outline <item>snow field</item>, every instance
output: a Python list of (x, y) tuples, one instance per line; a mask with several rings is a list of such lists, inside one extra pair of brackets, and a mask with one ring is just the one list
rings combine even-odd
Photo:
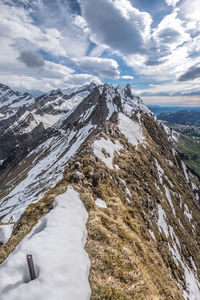
[[(63, 194), (57, 196), (55, 200), (55, 207), (46, 216), (42, 217), (37, 225), (32, 229), (31, 233), (22, 240), (15, 250), (0, 267), (0, 290), (1, 300), (14, 300), (18, 299), (23, 300), (65, 300), (88, 300), (90, 297), (90, 288), (88, 280), (90, 262), (87, 254), (84, 248), (87, 234), (86, 227), (88, 216), (86, 209), (80, 199), (79, 195), (72, 187), (68, 187), (67, 191)], [(26, 260), (26, 254), (32, 254), (37, 276), (36, 280), (30, 281)]]

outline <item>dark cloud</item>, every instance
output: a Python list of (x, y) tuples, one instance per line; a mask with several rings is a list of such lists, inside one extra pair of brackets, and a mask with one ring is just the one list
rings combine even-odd
[(159, 31), (158, 36), (161, 42), (164, 43), (173, 43), (177, 41), (177, 37), (178, 38), (181, 36), (179, 32), (176, 30), (172, 28), (168, 27), (165, 28)]
[(178, 78), (178, 81), (186, 81), (193, 80), (200, 77), (200, 64), (197, 64), (191, 67), (183, 74)]
[[(151, 18), (149, 14), (145, 13), (133, 8), (127, 8), (129, 17), (127, 18), (123, 15), (123, 11), (114, 2), (103, 0), (79, 0), (82, 10), (83, 16), (86, 20), (93, 34), (93, 37), (99, 42), (107, 45), (113, 49), (119, 51), (124, 54), (142, 53), (146, 52), (146, 42), (143, 33), (147, 32), (151, 22)], [(125, 2), (124, 5), (129, 5)]]
[(44, 66), (44, 61), (41, 55), (40, 55), (36, 53), (31, 50), (26, 50), (21, 52), (19, 58), (18, 56), (18, 60), (19, 60), (24, 63), (27, 67), (32, 68), (40, 68)]
[(165, 60), (161, 60), (154, 58), (156, 59), (151, 59), (149, 58), (145, 63), (146, 66), (155, 66), (163, 64), (165, 62), (167, 61)]

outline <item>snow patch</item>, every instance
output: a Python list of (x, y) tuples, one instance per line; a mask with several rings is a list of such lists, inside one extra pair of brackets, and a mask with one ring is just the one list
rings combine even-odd
[(190, 223), (192, 219), (192, 215), (191, 212), (190, 212), (188, 207), (187, 204), (184, 204), (184, 213), (187, 217)]
[(128, 117), (121, 113), (119, 113), (118, 116), (119, 121), (118, 126), (120, 131), (128, 140), (128, 142), (137, 147), (139, 143), (140, 144), (144, 144), (145, 142), (145, 138), (142, 131), (142, 128), (137, 122), (133, 121)]
[(193, 268), (196, 273), (197, 271), (197, 269), (192, 257), (193, 256), (190, 256), (190, 260)]
[(106, 96), (106, 103), (108, 110), (108, 115), (106, 119), (109, 120), (112, 115), (115, 111), (118, 111), (117, 107), (113, 102), (113, 100), (116, 95), (116, 94), (115, 90), (110, 87), (107, 91)]
[(195, 195), (197, 201), (200, 201), (200, 200), (199, 196), (198, 191)]
[(167, 162), (170, 166), (171, 167), (173, 167), (173, 164), (171, 160), (166, 160)]
[(170, 234), (172, 238), (172, 240), (173, 238), (180, 249), (181, 249), (181, 246), (179, 240), (174, 232), (174, 231), (173, 227), (169, 225), (169, 228)]
[(81, 114), (81, 119), (79, 119), (83, 122), (86, 121), (89, 116), (90, 116), (93, 111), (95, 107), (95, 105), (94, 105), (88, 109), (82, 116)]
[(163, 181), (162, 177), (164, 173), (164, 171), (158, 162), (156, 158), (155, 157), (155, 161), (158, 173), (159, 180), (162, 185)]
[[(33, 300), (37, 299), (44, 300), (66, 299), (75, 300), (88, 300), (90, 296), (90, 288), (88, 280), (90, 262), (87, 254), (84, 249), (87, 235), (86, 224), (88, 217), (87, 211), (80, 199), (79, 195), (72, 187), (68, 187), (67, 191), (63, 194), (56, 197), (55, 202), (55, 208), (40, 220), (40, 223), (33, 228), (30, 234), (25, 237), (9, 257), (0, 267), (1, 278), (0, 282), (1, 300), (14, 300), (18, 299), (23, 300)], [(27, 268), (26, 257), (30, 252), (33, 256), (37, 278), (31, 282)]]
[(148, 230), (153, 239), (156, 241), (156, 239), (153, 231), (149, 229), (150, 230)]
[(5, 159), (1, 160), (0, 161), (0, 167), (2, 165), (5, 160)]
[(167, 224), (165, 218), (166, 220), (166, 216), (165, 212), (160, 204), (158, 204), (158, 225), (164, 232), (167, 238), (169, 235), (169, 233)]
[(182, 160), (181, 163), (182, 161), (182, 166), (186, 180), (187, 180), (188, 183), (189, 181), (189, 177), (187, 172), (187, 168), (184, 162)]
[(45, 128), (47, 128), (52, 126), (60, 119), (60, 115), (56, 115), (44, 114), (42, 116), (38, 114), (33, 114), (35, 120), (37, 125), (42, 122)]
[(106, 205), (105, 201), (101, 200), (103, 199), (97, 198), (95, 201), (96, 206), (100, 207), (101, 208), (107, 208), (107, 203)]
[[(116, 139), (114, 144), (110, 139), (106, 139), (102, 137), (100, 138), (102, 139), (94, 141), (92, 145), (93, 150), (96, 156), (104, 162), (108, 168), (113, 169), (114, 169), (113, 164), (114, 154), (123, 148), (119, 141), (117, 140)], [(103, 151), (105, 150), (107, 154), (107, 155), (102, 152), (103, 149)]]
[(168, 188), (169, 187), (164, 186), (165, 190), (165, 193), (169, 203), (171, 207), (172, 211), (175, 217), (176, 214), (175, 211), (171, 197), (170, 192)]
[(172, 248), (169, 244), (169, 247), (170, 251), (171, 251), (174, 258), (175, 262), (178, 266), (179, 262), (183, 269), (185, 274), (185, 279), (187, 288), (188, 289), (183, 291), (183, 297), (187, 300), (197, 300), (199, 299), (200, 291), (200, 286), (199, 282), (196, 278), (194, 274), (190, 269), (183, 261), (179, 252), (176, 245), (174, 243)]
[(13, 228), (14, 224), (4, 224), (6, 225), (1, 225), (0, 228), (0, 242), (6, 243), (9, 239), (12, 233)]
[(119, 180), (125, 185), (125, 187), (126, 193), (130, 196), (128, 197), (132, 197), (131, 193), (127, 186), (125, 181), (122, 179)]

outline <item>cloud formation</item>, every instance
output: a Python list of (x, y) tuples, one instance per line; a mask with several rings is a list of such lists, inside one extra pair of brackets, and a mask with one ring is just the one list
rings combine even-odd
[(40, 68), (44, 66), (44, 61), (41, 55), (38, 54), (31, 50), (26, 50), (21, 52), (19, 57), (18, 58), (20, 61), (24, 63), (27, 67), (34, 68)]
[(82, 57), (84, 58), (74, 59), (74, 60), (77, 65), (81, 70), (92, 74), (95, 75), (106, 78), (110, 78), (115, 79), (119, 78), (119, 76), (120, 72), (118, 68), (119, 66), (117, 62), (115, 60), (111, 59), (94, 57)]
[(186, 81), (193, 80), (197, 78), (200, 78), (200, 64), (197, 64), (191, 67), (183, 74), (178, 78), (178, 81)]
[(82, 10), (83, 16), (87, 23), (91, 31), (91, 39), (97, 43), (104, 44), (112, 48), (113, 50), (121, 52), (122, 54), (143, 53), (147, 51), (148, 44), (150, 40), (150, 28), (152, 21), (151, 16), (146, 12), (142, 12), (132, 6), (131, 2), (128, 0), (119, 1), (121, 0), (114, 1), (110, 0), (95, 0), (95, 2), (92, 0), (79, 0)]
[(176, 5), (180, 0), (165, 0), (165, 1), (168, 6), (172, 6), (175, 7)]
[(133, 80), (134, 78), (134, 76), (126, 75), (125, 75), (121, 77), (122, 79), (127, 80)]
[(134, 80), (135, 93), (142, 95), (198, 94), (200, 83), (199, 69), (200, 45), (200, 13), (199, 0), (164, 0), (160, 6), (159, 0), (154, 2), (143, 0), (57, 0), (52, 1), (44, 0), (29, 1), (25, 0), (1, 0), (0, 5), (0, 39), (1, 43), (0, 60), (0, 81), (18, 89), (23, 85), (23, 89), (38, 89), (43, 92), (68, 85), (77, 85), (91, 81), (124, 84), (125, 80)]

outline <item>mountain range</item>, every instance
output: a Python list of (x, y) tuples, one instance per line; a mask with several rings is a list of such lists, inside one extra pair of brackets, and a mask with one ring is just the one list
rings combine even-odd
[[(0, 291), (2, 300), (49, 299), (87, 300), (108, 299), (128, 300), (139, 299), (177, 299), (198, 300), (200, 295), (200, 228), (199, 211), (200, 183), (198, 178), (188, 170), (173, 146), (174, 135), (144, 104), (140, 98), (133, 95), (129, 85), (124, 88), (113, 86), (109, 84), (99, 85), (92, 83), (81, 87), (54, 90), (36, 98), (28, 94), (15, 92), (5, 85), (0, 85), (0, 246)], [(32, 253), (35, 265), (36, 279), (31, 281), (27, 270), (26, 255)]]

